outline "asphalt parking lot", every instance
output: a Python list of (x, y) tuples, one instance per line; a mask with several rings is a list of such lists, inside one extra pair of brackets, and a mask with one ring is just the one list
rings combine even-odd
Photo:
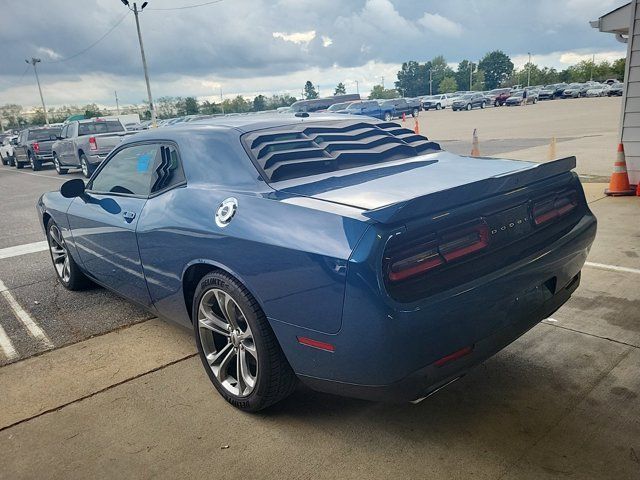
[(416, 405), (371, 403), (316, 393), (302, 387), (278, 406), (256, 415), (243, 414), (226, 404), (213, 389), (196, 357), (192, 333), (164, 323), (101, 288), (79, 293), (65, 291), (56, 281), (34, 206), (40, 194), (79, 174), (58, 176), (50, 166), (41, 172), (0, 167), (0, 189), (5, 200), (0, 211), (0, 335), (5, 349), (0, 351), (0, 451), (3, 457), (0, 478), (273, 478), (371, 478), (604, 479), (640, 479), (640, 223), (640, 198), (606, 198), (602, 192), (614, 161), (620, 102), (616, 97), (543, 102), (528, 107), (494, 108), (469, 112), (432, 111), (419, 114), (420, 131), (455, 153), (469, 154), (473, 129), (478, 128), (481, 155), (547, 161), (550, 138), (557, 137), (556, 157), (575, 154), (590, 205), (599, 220), (599, 230), (577, 293), (558, 312), (461, 380)]

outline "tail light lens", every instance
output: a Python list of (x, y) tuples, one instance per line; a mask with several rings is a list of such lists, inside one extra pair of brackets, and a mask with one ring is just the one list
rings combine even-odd
[(533, 204), (532, 214), (535, 225), (539, 226), (553, 221), (563, 216), (568, 214), (577, 208), (578, 204), (578, 196), (576, 191), (559, 193), (553, 197), (547, 198)]
[(92, 136), (89, 139), (90, 150), (94, 151), (98, 149), (97, 145), (96, 138)]
[(32, 147), (35, 153), (39, 153), (40, 147), (38, 142), (34, 142), (32, 145)]
[(489, 246), (489, 228), (484, 221), (480, 220), (454, 229), (448, 230), (435, 237), (430, 241), (404, 250), (401, 254), (388, 259), (388, 277), (390, 281), (395, 282), (403, 280), (436, 268), (444, 264), (455, 261), (466, 256), (482, 250)]

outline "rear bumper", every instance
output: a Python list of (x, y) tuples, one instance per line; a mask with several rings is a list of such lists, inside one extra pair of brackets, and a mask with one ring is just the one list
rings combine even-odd
[(90, 164), (94, 165), (98, 165), (107, 157), (108, 153), (107, 151), (107, 153), (93, 154), (87, 155), (87, 159)]
[[(376, 292), (377, 288), (366, 275), (366, 259), (362, 260), (362, 271), (357, 264), (350, 263), (343, 313), (342, 329), (336, 335), (327, 335), (302, 329), (272, 320), (272, 326), (293, 369), (305, 384), (320, 391), (373, 400), (413, 400), (425, 396), (464, 374), (471, 368), (496, 353), (563, 305), (579, 285), (580, 273), (596, 233), (596, 219), (588, 211), (569, 232), (545, 248), (503, 269), (414, 304), (391, 305)], [(300, 336), (307, 336), (335, 347), (332, 353), (299, 345), (295, 339)], [(436, 362), (464, 348), (473, 349), (466, 356), (437, 367)]]

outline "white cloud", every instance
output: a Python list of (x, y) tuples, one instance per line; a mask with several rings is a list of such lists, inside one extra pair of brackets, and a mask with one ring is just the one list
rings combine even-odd
[(333, 41), (330, 37), (326, 36), (323, 35), (321, 38), (323, 47), (326, 47), (324, 48), (331, 46), (333, 43)]
[(290, 42), (297, 44), (304, 45), (308, 45), (316, 36), (316, 31), (314, 30), (303, 32), (295, 32), (288, 34), (281, 32), (273, 32), (273, 38), (279, 38), (285, 41)]
[[(626, 51), (624, 48), (620, 50), (615, 50), (595, 52), (587, 49), (579, 49), (568, 51), (557, 51), (545, 54), (532, 54), (531, 60), (533, 64), (543, 67), (555, 68), (558, 70), (564, 69), (581, 61), (586, 60), (592, 60), (594, 54), (596, 63), (604, 61), (611, 62), (615, 60), (626, 56)], [(528, 61), (528, 54), (519, 54), (511, 57), (515, 67), (522, 68)]]
[(57, 60), (62, 58), (62, 55), (59, 54), (52, 49), (45, 47), (38, 47), (36, 52), (40, 55), (45, 57), (45, 59), (52, 60)]
[(418, 23), (433, 33), (438, 35), (454, 37), (458, 37), (462, 35), (463, 31), (462, 25), (447, 18), (437, 13), (432, 14), (432, 13), (425, 12), (423, 16), (418, 21)]

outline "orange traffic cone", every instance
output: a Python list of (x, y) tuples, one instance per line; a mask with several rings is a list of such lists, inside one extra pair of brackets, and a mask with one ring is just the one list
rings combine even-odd
[(479, 157), (480, 155), (479, 147), (478, 142), (477, 129), (474, 128), (473, 133), (472, 147), (471, 154), (472, 157)]
[(619, 142), (616, 159), (614, 166), (614, 170), (611, 176), (609, 188), (605, 190), (605, 194), (611, 196), (619, 196), (632, 195), (635, 193), (629, 183), (623, 144)]
[(414, 133), (419, 135), (420, 134), (420, 130), (418, 121), (416, 118), (414, 126)]
[(636, 189), (636, 196), (640, 197), (640, 180), (637, 184)]
[(406, 115), (404, 112), (402, 115), (402, 122), (405, 123), (406, 121)]

